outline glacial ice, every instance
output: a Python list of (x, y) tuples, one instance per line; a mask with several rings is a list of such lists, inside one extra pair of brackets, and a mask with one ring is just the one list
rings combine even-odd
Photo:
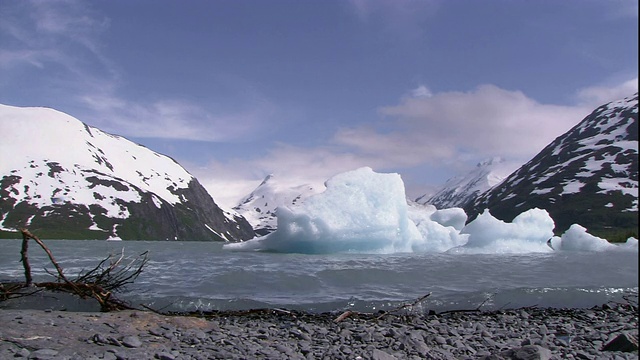
[(415, 224), (409, 219), (403, 181), (398, 174), (377, 174), (370, 168), (362, 168), (337, 175), (326, 182), (326, 189), (323, 193), (311, 196), (297, 206), (277, 208), (277, 230), (265, 236), (241, 243), (227, 244), (224, 248), (236, 250), (257, 250), (281, 252), (320, 253), (349, 252), (376, 252), (387, 253), (412, 251), (411, 245), (422, 238)]
[(552, 252), (552, 248), (547, 245), (547, 241), (554, 236), (553, 230), (555, 226), (554, 222), (546, 210), (534, 208), (519, 214), (510, 224), (494, 217), (486, 210), (470, 223), (462, 229), (461, 234), (469, 234), (468, 242), (460, 247), (449, 250), (451, 252), (478, 253), (519, 253), (542, 252)]
[(638, 250), (638, 240), (631, 238), (624, 246), (614, 245), (604, 240), (588, 234), (585, 228), (575, 224), (560, 237), (554, 236), (554, 222), (546, 210), (534, 209), (523, 212), (508, 223), (493, 217), (487, 210), (465, 226), (467, 216), (463, 210), (458, 208), (437, 210), (434, 206), (417, 204), (406, 200), (404, 184), (399, 174), (376, 173), (371, 168), (365, 167), (337, 175), (327, 181), (325, 191), (309, 197), (302, 202), (289, 207), (284, 206), (277, 209), (277, 229), (270, 234), (239, 243), (224, 244), (224, 249), (242, 251), (258, 251), (317, 254), (338, 253), (399, 253), (406, 252), (465, 253), (542, 253), (556, 251), (599, 251), (613, 249)]
[[(612, 250), (620, 247), (610, 243), (607, 240), (588, 234), (586, 228), (574, 223), (562, 236), (559, 243), (559, 248), (562, 250), (577, 251), (593, 251)], [(632, 242), (628, 241), (627, 244), (631, 244)], [(636, 242), (636, 248), (637, 246), (637, 240)]]

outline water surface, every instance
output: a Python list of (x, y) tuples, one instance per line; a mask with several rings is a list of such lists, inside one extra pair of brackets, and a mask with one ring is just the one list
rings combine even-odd
[[(110, 254), (120, 254), (124, 248), (125, 257), (132, 257), (149, 250), (149, 263), (135, 282), (117, 296), (136, 306), (142, 304), (157, 309), (181, 311), (204, 310), (233, 310), (270, 307), (296, 309), (315, 312), (351, 310), (364, 311), (388, 310), (430, 294), (414, 311), (465, 309), (481, 308), (487, 310), (528, 306), (553, 307), (590, 307), (612, 301), (622, 301), (625, 295), (638, 293), (638, 253), (633, 251), (535, 253), (520, 255), (490, 254), (436, 254), (432, 253), (311, 255), (224, 251), (221, 244), (208, 242), (90, 241), (45, 240), (68, 277), (93, 267)], [(0, 240), (0, 280), (23, 280), (24, 272), (20, 259), (21, 240)], [(35, 282), (51, 278), (43, 268), (55, 271), (44, 252), (35, 242), (30, 242), (29, 256)], [(0, 307), (17, 306), (0, 303)]]

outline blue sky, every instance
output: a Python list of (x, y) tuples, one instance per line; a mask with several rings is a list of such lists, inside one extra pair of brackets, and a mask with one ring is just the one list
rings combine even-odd
[(451, 1), (365, 0), (278, 0), (172, 1), (166, 0), (26, 1), (0, 0), (0, 103), (17, 106), (47, 106), (63, 111), (89, 124), (126, 137), (176, 159), (204, 184), (220, 204), (231, 206), (270, 173), (293, 184), (322, 181), (339, 172), (367, 165), (380, 172), (398, 172), (403, 176), (409, 196), (418, 196), (487, 158), (497, 155), (522, 164), (602, 103), (633, 94), (638, 88), (638, 1), (621, 0)]

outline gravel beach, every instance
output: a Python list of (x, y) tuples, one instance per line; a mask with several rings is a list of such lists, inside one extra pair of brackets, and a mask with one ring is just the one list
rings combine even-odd
[(151, 311), (128, 311), (100, 313), (36, 310), (0, 310), (0, 359), (233, 359), (559, 359), (638, 359), (638, 304), (608, 304), (590, 309), (556, 309), (526, 308), (491, 312), (469, 311), (422, 315), (374, 314), (353, 313), (336, 322), (340, 313), (314, 314), (282, 310), (259, 310), (240, 312), (220, 312), (197, 316), (162, 315)]

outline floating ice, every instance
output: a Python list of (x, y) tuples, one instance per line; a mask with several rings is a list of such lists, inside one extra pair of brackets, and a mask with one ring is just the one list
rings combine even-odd
[(435, 211), (430, 219), (444, 226), (451, 226), (459, 231), (463, 229), (465, 225), (468, 218), (466, 214), (463, 209), (459, 208), (449, 208), (447, 209), (442, 209)]
[(440, 210), (431, 205), (421, 205), (413, 202), (409, 208), (408, 216), (416, 225), (421, 236), (419, 240), (414, 242), (411, 249), (416, 252), (443, 252), (449, 249), (466, 243), (468, 235), (460, 234), (460, 230), (464, 227), (467, 217), (466, 213), (461, 208), (455, 208)]
[(594, 251), (615, 250), (619, 249), (628, 250), (638, 249), (638, 241), (634, 238), (629, 238), (625, 244), (617, 245), (610, 243), (606, 240), (589, 234), (585, 228), (577, 224), (573, 224), (561, 237), (559, 247), (561, 250), (580, 251)]
[(582, 226), (574, 225), (561, 237), (553, 236), (554, 222), (546, 210), (532, 209), (520, 214), (510, 223), (499, 220), (486, 211), (465, 226), (467, 216), (461, 208), (438, 210), (433, 206), (413, 203), (407, 204), (403, 182), (398, 174), (377, 174), (370, 168), (363, 168), (337, 175), (327, 181), (325, 191), (307, 198), (302, 202), (290, 207), (277, 208), (277, 230), (267, 235), (240, 243), (224, 244), (226, 250), (263, 251), (312, 254), (349, 252), (364, 253), (427, 252), (470, 253), (521, 253), (582, 250), (597, 251), (612, 249), (623, 249), (638, 250), (638, 240), (631, 238), (623, 245), (613, 245), (604, 240), (588, 234)]
[(337, 175), (326, 182), (326, 189), (323, 193), (311, 196), (298, 205), (290, 207), (281, 207), (277, 209), (277, 230), (265, 236), (241, 243), (225, 244), (224, 248), (235, 250), (256, 250), (282, 252), (317, 253), (352, 252), (410, 252), (412, 243), (423, 239), (415, 224), (409, 219), (403, 181), (398, 174), (380, 174), (367, 167)]
[(554, 250), (547, 245), (547, 241), (553, 237), (554, 222), (546, 210), (534, 208), (518, 215), (511, 223), (507, 223), (494, 217), (486, 210), (470, 223), (462, 229), (461, 234), (469, 234), (467, 243), (459, 247), (449, 250), (450, 252), (467, 253), (519, 253), (542, 252), (550, 252)]
[(637, 239), (633, 237), (629, 237), (625, 243), (620, 245), (620, 249), (621, 248), (625, 250), (633, 250), (638, 251), (639, 248), (638, 243), (638, 239)]

